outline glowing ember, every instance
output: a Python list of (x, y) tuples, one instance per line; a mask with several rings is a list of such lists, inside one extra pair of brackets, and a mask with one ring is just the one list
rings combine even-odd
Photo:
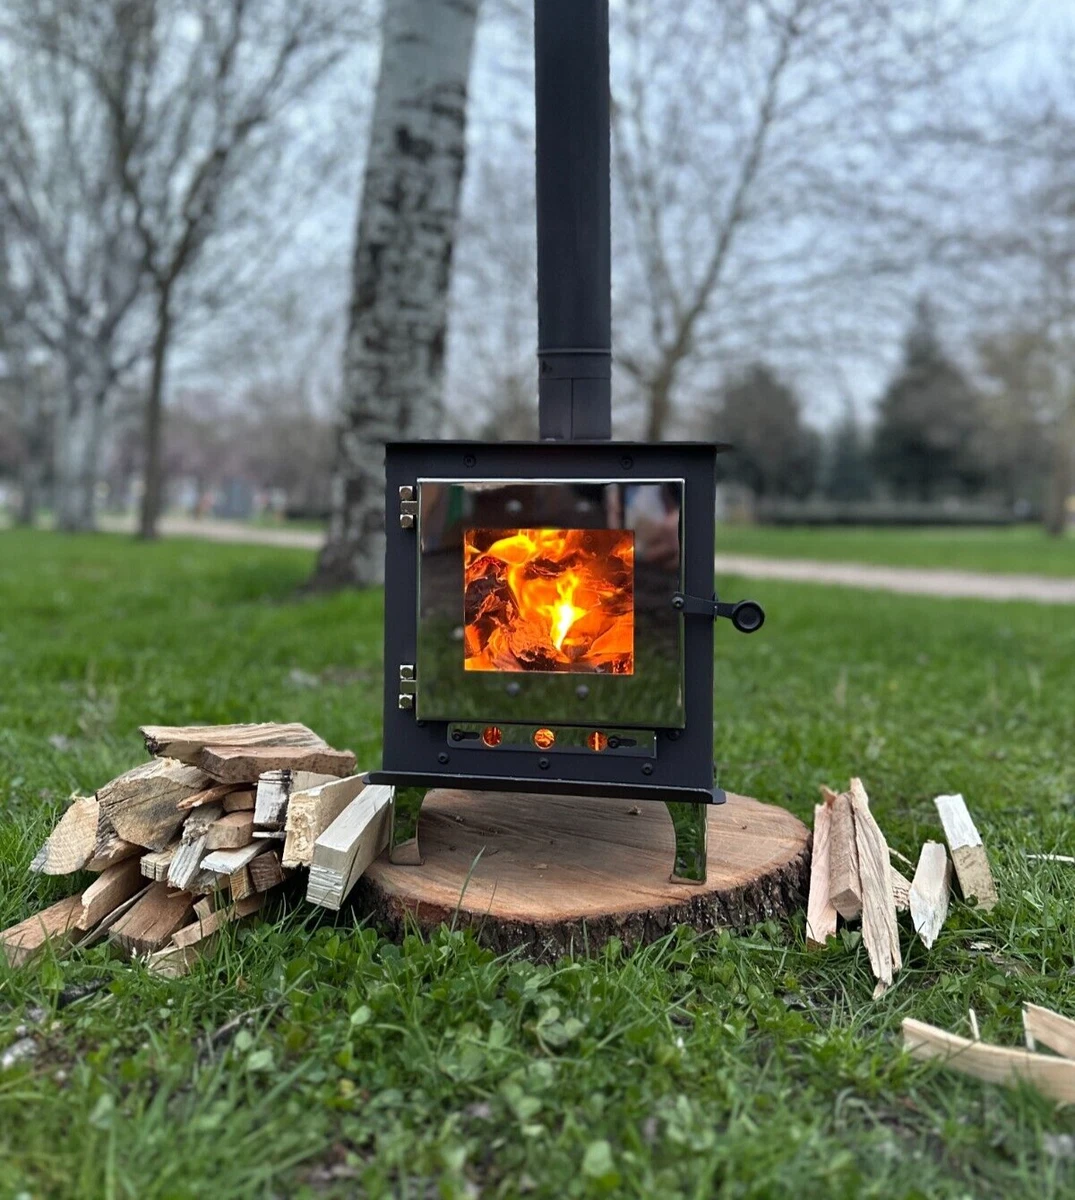
[(465, 670), (495, 671), (586, 672), (632, 674), (634, 665), (634, 536), (631, 531), (531, 529), (505, 530), (472, 529), (465, 532), (464, 553), (465, 601)]

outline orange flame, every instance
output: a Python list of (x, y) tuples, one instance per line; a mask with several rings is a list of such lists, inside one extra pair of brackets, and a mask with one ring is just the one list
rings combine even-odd
[(467, 529), (464, 546), (465, 607), (464, 641), (466, 670), (634, 673), (634, 536), (631, 531), (534, 529), (502, 530)]

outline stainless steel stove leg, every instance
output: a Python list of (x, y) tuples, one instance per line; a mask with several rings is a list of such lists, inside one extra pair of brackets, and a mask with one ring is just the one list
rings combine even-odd
[[(675, 856), (671, 878), (672, 882), (691, 884), (705, 884), (707, 876), (707, 837), (709, 804), (677, 801), (664, 801), (675, 831)], [(714, 789), (713, 803), (725, 803), (725, 798), (722, 789)]]
[(404, 788), (396, 787), (391, 815), (389, 845), (389, 860), (395, 864), (419, 866), (422, 862), (418, 839), (418, 828), (421, 805), (427, 792), (427, 788)]

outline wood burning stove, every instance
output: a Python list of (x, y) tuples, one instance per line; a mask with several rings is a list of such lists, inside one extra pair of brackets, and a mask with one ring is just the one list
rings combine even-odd
[(676, 877), (705, 879), (705, 804), (724, 800), (713, 772), (713, 619), (724, 615), (749, 633), (765, 619), (757, 604), (720, 605), (713, 594), (715, 475), (719, 444), (611, 442), (610, 290), (607, 0), (535, 0), (536, 49), (540, 442), (495, 444), (447, 441), (390, 444), (386, 449), (385, 696), (382, 770), (371, 778), (396, 785), (393, 856), (418, 855), (414, 835), (421, 795), (435, 785), (534, 793), (657, 799), (670, 804), (677, 831)]

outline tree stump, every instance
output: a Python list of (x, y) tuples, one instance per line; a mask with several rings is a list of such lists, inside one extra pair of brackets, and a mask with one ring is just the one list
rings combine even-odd
[(726, 804), (708, 809), (708, 881), (704, 884), (672, 883), (674, 833), (666, 807), (653, 802), (438, 789), (429, 792), (422, 805), (419, 840), (423, 861), (421, 867), (397, 865), (383, 857), (371, 865), (356, 891), (355, 905), (400, 937), (410, 921), (426, 932), (445, 922), (473, 929), (480, 941), (499, 952), (522, 948), (531, 958), (545, 959), (598, 946), (614, 935), (630, 946), (656, 940), (681, 923), (703, 931), (725, 927), (746, 928), (768, 918), (781, 918), (804, 904), (808, 885), (810, 833), (802, 822), (783, 809), (729, 793)]

